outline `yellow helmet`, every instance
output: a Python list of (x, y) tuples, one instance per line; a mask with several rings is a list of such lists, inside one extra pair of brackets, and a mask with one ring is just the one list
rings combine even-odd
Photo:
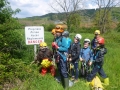
[(55, 32), (63, 33), (64, 31), (64, 27), (61, 25), (57, 25), (55, 29)]
[(100, 30), (95, 30), (94, 34), (100, 34)]
[(57, 33), (54, 31), (57, 29), (52, 29), (51, 33), (53, 34)]
[(47, 47), (47, 44), (45, 42), (41, 42), (40, 45), (40, 47)]

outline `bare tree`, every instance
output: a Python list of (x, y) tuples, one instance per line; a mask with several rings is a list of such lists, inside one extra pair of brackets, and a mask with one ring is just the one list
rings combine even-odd
[(97, 24), (101, 31), (103, 33), (107, 31), (107, 26), (111, 27), (109, 26), (111, 25), (108, 25), (110, 22), (109, 16), (107, 15), (110, 15), (112, 8), (118, 6), (120, 3), (120, 1), (118, 0), (95, 0), (95, 2), (98, 6), (98, 16), (97, 16), (99, 19), (97, 23)]
[(71, 24), (70, 22), (72, 22), (70, 21), (75, 19), (70, 19), (71, 17), (74, 18), (71, 16), (75, 16), (75, 14), (79, 14), (79, 11), (82, 5), (82, 0), (53, 0), (55, 1), (51, 4), (49, 5), (58, 13), (64, 13), (65, 15), (66, 22), (68, 26), (69, 31), (71, 26)]

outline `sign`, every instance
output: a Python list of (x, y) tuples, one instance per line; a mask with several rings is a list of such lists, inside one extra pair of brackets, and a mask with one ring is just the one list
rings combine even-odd
[(30, 45), (41, 44), (39, 43), (44, 41), (44, 27), (42, 26), (28, 26), (26, 27), (25, 28), (25, 33), (26, 45)]

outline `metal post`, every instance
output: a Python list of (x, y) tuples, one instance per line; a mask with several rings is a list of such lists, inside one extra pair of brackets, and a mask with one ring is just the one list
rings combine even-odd
[(37, 48), (35, 44), (34, 47), (34, 59), (36, 56)]

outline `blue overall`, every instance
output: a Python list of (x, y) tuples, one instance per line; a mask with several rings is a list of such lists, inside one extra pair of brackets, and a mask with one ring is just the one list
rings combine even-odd
[(93, 61), (93, 54), (92, 50), (88, 47), (89, 48), (82, 48), (80, 51), (80, 56), (78, 57), (80, 57), (86, 61), (87, 62), (89, 61), (87, 60)]
[(96, 75), (97, 73), (103, 78), (107, 78), (107, 77), (102, 67), (103, 65), (104, 54), (108, 53), (107, 52), (107, 51), (104, 47), (102, 51), (102, 49), (97, 50), (95, 55), (94, 56), (94, 66), (92, 70), (91, 75), (90, 73), (87, 77), (87, 81), (90, 82), (91, 82)]
[(57, 55), (59, 55), (59, 64), (58, 62), (59, 66), (58, 64), (59, 69), (58, 69), (60, 73), (61, 76), (65, 78), (68, 78), (67, 67), (67, 58), (65, 54), (65, 52), (69, 51), (68, 50), (67, 39), (66, 38), (61, 36), (62, 37), (57, 37), (55, 42), (56, 42), (59, 48), (57, 51)]

